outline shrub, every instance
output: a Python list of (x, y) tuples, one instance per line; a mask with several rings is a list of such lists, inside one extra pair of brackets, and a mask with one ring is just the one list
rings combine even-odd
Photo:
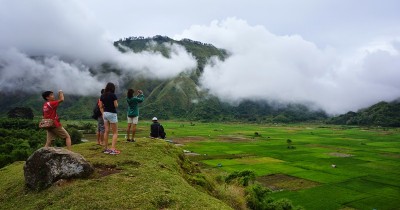
[(13, 162), (13, 159), (11, 155), (8, 155), (0, 154), (0, 168), (1, 168)]
[(82, 130), (84, 133), (96, 133), (96, 131), (97, 125), (92, 123), (81, 123), (79, 124), (67, 124), (65, 127), (67, 130), (72, 129)]
[(272, 202), (272, 198), (268, 197), (268, 195), (271, 191), (257, 183), (246, 188), (245, 192), (245, 196), (247, 205), (250, 209), (260, 210), (267, 209), (268, 204)]
[(230, 183), (235, 180), (241, 185), (244, 186), (248, 186), (250, 181), (254, 182), (255, 178), (255, 174), (253, 171), (249, 170), (245, 170), (243, 171), (239, 171), (241, 172), (235, 171), (233, 172), (226, 177), (225, 180), (226, 183)]
[(165, 209), (169, 207), (175, 203), (175, 201), (167, 195), (162, 195), (155, 197), (153, 201), (151, 203), (158, 209)]
[(24, 161), (30, 156), (31, 152), (29, 149), (16, 149), (11, 152), (11, 156), (12, 156), (14, 161)]
[(68, 132), (71, 138), (72, 145), (73, 144), (77, 144), (81, 143), (82, 136), (83, 136), (81, 132), (80, 133), (77, 129), (73, 128), (68, 129)]
[(276, 210), (303, 210), (305, 209), (299, 206), (295, 207), (294, 207), (292, 203), (289, 199), (283, 198), (285, 199), (280, 199), (269, 204), (268, 203), (267, 209)]
[(295, 207), (293, 205), (291, 201), (287, 199), (280, 199), (275, 201), (268, 195), (272, 192), (270, 190), (264, 187), (261, 184), (257, 183), (246, 188), (245, 192), (245, 196), (247, 205), (250, 209), (259, 210), (303, 210), (303, 208), (299, 206)]
[(7, 113), (7, 114), (9, 118), (15, 118), (28, 119), (32, 120), (34, 117), (34, 115), (32, 109), (28, 107), (16, 107), (12, 109)]
[(32, 121), (33, 120), (19, 119), (8, 119), (2, 118), (4, 119), (0, 119), (0, 127), (6, 129), (31, 129), (38, 130), (38, 122)]

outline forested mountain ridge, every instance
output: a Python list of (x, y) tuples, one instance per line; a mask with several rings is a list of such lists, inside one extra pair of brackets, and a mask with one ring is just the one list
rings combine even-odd
[(400, 99), (394, 101), (390, 102), (386, 102), (382, 101), (367, 108), (362, 109), (357, 112), (353, 112), (351, 111), (345, 114), (340, 115), (336, 117), (333, 117), (326, 122), (333, 124), (352, 125), (373, 126), (396, 127), (400, 127)]
[[(265, 100), (251, 101), (242, 101), (235, 105), (224, 102), (202, 90), (199, 87), (199, 79), (205, 66), (210, 58), (215, 56), (222, 60), (227, 59), (230, 53), (225, 50), (217, 48), (213, 45), (187, 39), (177, 41), (165, 36), (157, 36), (147, 38), (141, 37), (133, 37), (127, 38), (114, 42), (114, 46), (122, 52), (126, 52), (128, 48), (135, 52), (150, 51), (159, 52), (164, 56), (168, 58), (170, 53), (167, 44), (177, 44), (183, 46), (187, 52), (191, 53), (197, 62), (197, 68), (191, 72), (184, 72), (173, 78), (164, 80), (158, 79), (149, 79), (141, 77), (129, 78), (123, 78), (124, 84), (120, 86), (117, 94), (120, 103), (119, 112), (121, 119), (125, 119), (126, 113), (125, 92), (126, 88), (143, 89), (146, 98), (140, 109), (140, 113), (143, 118), (150, 118), (154, 116), (158, 116), (162, 119), (178, 118), (190, 120), (202, 120), (206, 121), (225, 120), (259, 122), (297, 122), (313, 120), (322, 120), (327, 119), (327, 114), (321, 110), (313, 110), (304, 105), (298, 104), (281, 104), (277, 105)], [(86, 119), (90, 118), (92, 109), (98, 96), (75, 96), (67, 94), (65, 103), (59, 108), (59, 112), (62, 118), (67, 119)], [(41, 106), (43, 102), (39, 93), (29, 94), (26, 93), (8, 94), (0, 92), (0, 115), (6, 115), (7, 111), (15, 107), (31, 107), (36, 115), (41, 115)], [(120, 70), (115, 68), (108, 64), (104, 64), (98, 69), (92, 70), (93, 73), (114, 71), (118, 76)]]

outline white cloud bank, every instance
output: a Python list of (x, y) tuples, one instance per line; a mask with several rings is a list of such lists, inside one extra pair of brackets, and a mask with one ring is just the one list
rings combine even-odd
[[(24, 84), (33, 86), (37, 89), (50, 90), (61, 89), (82, 95), (89, 94), (98, 94), (99, 83), (103, 86), (109, 81), (118, 83), (121, 79), (112, 74), (103, 76), (101, 81), (89, 74), (89, 67), (96, 67), (106, 62), (123, 71), (123, 76), (135, 77), (139, 75), (151, 78), (163, 79), (173, 77), (182, 72), (196, 69), (196, 60), (181, 47), (177, 45), (167, 45), (171, 52), (170, 58), (163, 57), (160, 53), (152, 52), (135, 53), (131, 52), (125, 53), (119, 52), (107, 36), (107, 31), (100, 27), (91, 13), (79, 1), (41, 0), (22, 1), (6, 0), (1, 0), (0, 15), (0, 77), (0, 90), (5, 91), (25, 90), (25, 87), (19, 85), (19, 81), (34, 82)], [(44, 62), (34, 60), (29, 56), (44, 56)]]
[(373, 104), (382, 100), (390, 101), (400, 97), (400, 56), (400, 39), (395, 37), (369, 43), (362, 47), (344, 55), (333, 48), (320, 49), (313, 42), (305, 40), (299, 35), (278, 36), (272, 33), (262, 26), (251, 26), (246, 21), (235, 18), (229, 18), (223, 21), (214, 21), (209, 25), (195, 25), (174, 38), (187, 38), (213, 44), (220, 48), (227, 49), (232, 55), (223, 62), (214, 58), (205, 68), (201, 80), (202, 87), (208, 90), (213, 94), (227, 101), (234, 102), (246, 99), (263, 99), (284, 102), (296, 102), (312, 104), (323, 109), (332, 114), (343, 113), (351, 110), (355, 111), (359, 109)]
[[(201, 81), (202, 87), (225, 100), (235, 102), (245, 99), (264, 99), (282, 102), (293, 102), (312, 103), (331, 113), (340, 113), (365, 107), (381, 100), (389, 101), (400, 97), (400, 84), (397, 80), (400, 76), (400, 37), (388, 37), (374, 40), (350, 52), (343, 53), (333, 47), (321, 49), (311, 40), (306, 40), (300, 35), (291, 35), (283, 36), (272, 33), (263, 26), (253, 26), (241, 19), (229, 18), (222, 21), (215, 21), (208, 25), (195, 25), (174, 38), (187, 38), (213, 44), (227, 50), (233, 54), (224, 62), (213, 59), (205, 69)], [(46, 89), (55, 90), (60, 89), (77, 94), (98, 94), (98, 90), (109, 81), (118, 83), (121, 79), (113, 74), (96, 77), (90, 73), (89, 67), (95, 67), (102, 63), (107, 62), (122, 70), (124, 75), (132, 77), (140, 75), (152, 78), (169, 78), (185, 71), (189, 71), (196, 67), (196, 60), (181, 47), (176, 45), (167, 46), (171, 51), (171, 59), (164, 58), (161, 54), (152, 52), (136, 53), (130, 52), (123, 54), (116, 50), (107, 34), (90, 10), (77, 0), (66, 1), (56, 0), (34, 0), (26, 1), (0, 0), (0, 87), (1, 91), (18, 90), (28, 91)], [(129, 21), (144, 21), (120, 19), (130, 28)], [(28, 56), (45, 56), (37, 61)]]
[(62, 90), (71, 94), (84, 95), (89, 93), (98, 94), (103, 87), (104, 89), (104, 84), (96, 79), (89, 71), (88, 67), (79, 63), (68, 63), (61, 60), (55, 56), (50, 56), (32, 59), (21, 53), (15, 49), (6, 50), (6, 51), (0, 49), (0, 90), (9, 92), (22, 91), (30, 93), (39, 92), (52, 88), (53, 91)]

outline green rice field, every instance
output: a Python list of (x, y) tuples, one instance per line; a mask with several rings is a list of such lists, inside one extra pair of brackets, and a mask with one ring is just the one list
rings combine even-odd
[[(307, 124), (288, 125), (272, 124), (266, 125), (250, 124), (179, 122), (164, 122), (164, 126), (167, 132), (167, 138), (180, 146), (185, 150), (191, 151), (190, 158), (194, 161), (202, 162), (205, 167), (214, 167), (227, 172), (246, 170), (253, 170), (257, 176), (257, 180), (267, 187), (273, 190), (272, 197), (277, 198), (288, 198), (296, 205), (300, 205), (307, 209), (356, 209), (369, 210), (400, 209), (400, 128), (369, 128)], [(150, 122), (143, 122), (139, 127), (138, 136), (146, 137)]]

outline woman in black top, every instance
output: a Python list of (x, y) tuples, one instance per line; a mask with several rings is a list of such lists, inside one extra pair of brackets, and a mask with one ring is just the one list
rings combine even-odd
[[(115, 155), (120, 153), (120, 151), (116, 150), (115, 146), (117, 141), (118, 133), (118, 121), (117, 112), (116, 108), (118, 107), (117, 97), (115, 94), (115, 86), (113, 83), (109, 82), (106, 86), (104, 93), (100, 98), (100, 106), (104, 109), (104, 113), (103, 114), (105, 130), (104, 135), (104, 144), (105, 148), (104, 153), (109, 154)], [(111, 127), (113, 133), (111, 149), (108, 149), (108, 135), (110, 128)]]

